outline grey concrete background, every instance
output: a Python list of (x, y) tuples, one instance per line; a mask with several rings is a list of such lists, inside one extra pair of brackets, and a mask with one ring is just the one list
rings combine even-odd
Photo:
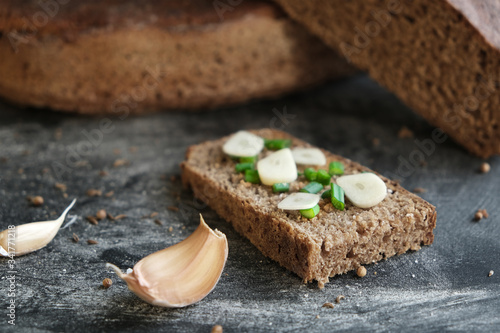
[[(55, 218), (75, 197), (79, 200), (70, 214), (78, 216), (76, 223), (61, 231), (45, 249), (16, 259), (16, 323), (14, 327), (7, 323), (7, 259), (0, 259), (1, 313), (0, 331), (46, 332), (139, 331), (166, 332), (209, 332), (213, 325), (221, 324), (226, 332), (422, 331), (500, 331), (500, 198), (500, 161), (498, 157), (490, 159), (491, 173), (477, 173), (482, 160), (472, 156), (450, 140), (436, 145), (431, 155), (420, 154), (416, 142), (430, 139), (433, 128), (383, 89), (363, 75), (281, 99), (253, 103), (237, 107), (197, 113), (176, 112), (126, 118), (110, 117), (112, 129), (93, 145), (82, 132), (95, 133), (104, 117), (91, 118), (38, 110), (24, 110), (0, 103), (0, 227)], [(428, 191), (418, 194), (438, 207), (438, 218), (433, 245), (367, 267), (368, 275), (362, 279), (351, 273), (333, 278), (322, 291), (314, 284), (304, 285), (299, 278), (265, 257), (212, 211), (199, 205), (175, 177), (180, 175), (179, 165), (189, 145), (244, 129), (278, 126), (307, 141), (357, 161), (389, 176), (401, 179), (403, 185), (410, 190), (420, 186)], [(163, 309), (146, 304), (129, 291), (124, 283), (105, 267), (105, 262), (111, 262), (126, 270), (146, 255), (181, 241), (197, 227), (199, 211), (203, 214), (208, 224), (226, 233), (230, 249), (227, 265), (218, 286), (201, 302), (183, 309)], [(114, 215), (127, 214), (127, 218), (115, 222), (106, 220), (94, 226), (84, 219), (102, 208)], [(32, 207), (26, 199), (27, 195), (42, 195), (46, 201), (42, 207)], [(113, 196), (88, 197), (85, 192), (90, 188), (115, 192)], [(490, 217), (479, 222), (472, 221), (477, 208), (487, 208)], [(415, 138), (399, 139), (397, 133), (403, 125), (414, 132)], [(332, 309), (321, 307), (326, 302), (333, 302), (339, 294), (346, 298)], [(107, 290), (99, 288), (104, 277), (110, 277), (115, 283)], [(57, 181), (67, 185), (67, 198), (54, 186)], [(113, 167), (118, 158), (128, 161), (127, 165)], [(412, 161), (415, 166), (402, 168), (402, 160)], [(73, 232), (80, 237), (78, 244), (71, 240)], [(156, 218), (140, 218), (157, 211)], [(98, 240), (98, 244), (88, 245), (86, 239)], [(169, 205), (179, 207), (179, 212), (168, 210)], [(282, 118), (285, 106), (289, 118)], [(375, 137), (381, 142), (378, 146), (373, 144)], [(488, 278), (490, 269), (498, 272)], [(81, 151), (76, 158), (71, 151)], [(108, 175), (99, 175), (103, 169)]]

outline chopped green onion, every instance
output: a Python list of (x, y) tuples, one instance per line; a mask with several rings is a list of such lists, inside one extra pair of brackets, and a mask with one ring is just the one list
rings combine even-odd
[(340, 175), (344, 174), (344, 166), (342, 162), (331, 162), (329, 165), (329, 174), (332, 176), (336, 175)]
[(289, 183), (274, 183), (272, 187), (274, 193), (279, 192), (288, 192), (290, 187)]
[(323, 185), (317, 182), (315, 182), (313, 181), (308, 184), (298, 191), (301, 192), (316, 194), (323, 189)]
[(320, 209), (319, 205), (315, 205), (315, 206), (309, 209), (300, 210), (301, 215), (309, 219), (311, 219), (313, 218), (319, 213)]
[(331, 197), (331, 201), (334, 207), (339, 210), (343, 211), (345, 207), (344, 192), (344, 190), (339, 186), (337, 184), (331, 183), (331, 193), (332, 193)]
[(317, 173), (316, 181), (324, 185), (328, 185), (330, 183), (331, 177), (331, 176), (326, 170), (320, 169)]
[(304, 170), (304, 174), (307, 180), (311, 181), (315, 181), (317, 177), (317, 171), (315, 169), (311, 168), (307, 168)]
[(248, 157), (240, 157), (239, 160), (240, 163), (255, 163), (257, 161), (258, 157), (259, 156), (252, 156)]
[(260, 184), (260, 180), (259, 175), (257, 170), (247, 170), (249, 169), (245, 170), (245, 181), (248, 182), (256, 184)]
[(255, 164), (250, 162), (246, 162), (248, 163), (240, 163), (236, 164), (235, 168), (236, 172), (243, 172), (247, 170), (254, 170), (255, 168)]
[(330, 199), (331, 197), (331, 189), (328, 190), (323, 192), (321, 196), (322, 199)]
[(277, 150), (290, 147), (292, 143), (292, 141), (288, 139), (265, 139), (265, 147), (268, 149), (273, 150)]

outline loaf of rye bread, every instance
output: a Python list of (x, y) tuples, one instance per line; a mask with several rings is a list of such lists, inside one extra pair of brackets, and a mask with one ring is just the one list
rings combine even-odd
[(230, 5), (223, 1), (197, 0), (154, 1), (112, 0), (68, 1), (8, 0), (0, 2), (0, 96), (16, 104), (91, 114), (114, 113), (121, 115), (144, 112), (149, 110), (210, 108), (243, 102), (255, 98), (272, 97), (316, 84), (331, 78), (345, 76), (354, 72), (353, 68), (315, 37), (289, 18), (274, 4), (258, 0), (246, 0), (237, 5)]
[[(305, 282), (317, 280), (319, 287), (323, 287), (330, 277), (356, 269), (361, 265), (368, 264), (411, 250), (416, 250), (433, 242), (436, 219), (435, 207), (419, 197), (407, 191), (397, 183), (379, 175), (388, 187), (388, 194), (382, 202), (370, 209), (361, 209), (346, 201), (345, 211), (336, 210), (328, 200), (320, 200), (320, 213), (312, 219), (306, 219), (297, 211), (284, 211), (277, 208), (278, 203), (288, 194), (273, 193), (270, 186), (251, 184), (243, 180), (243, 175), (235, 172), (235, 162), (223, 153), (222, 147), (228, 137), (213, 141), (209, 141), (190, 147), (187, 152), (186, 159), (181, 165), (183, 182), (185, 186), (192, 188), (195, 196), (205, 202), (223, 218), (232, 224), (237, 231), (251, 241), (262, 253), (303, 278)], [(269, 129), (251, 131), (265, 139), (293, 139), (292, 147), (312, 147), (312, 146), (283, 132)], [(323, 151), (328, 161), (341, 161), (345, 167), (345, 174), (353, 174), (371, 170), (346, 158)], [(290, 192), (296, 192), (307, 183), (300, 177), (290, 185)], [(270, 152), (264, 150), (260, 157), (264, 156)], [(298, 166), (299, 171), (303, 171), (304, 166)]]
[(500, 152), (500, 1), (438, 0), (434, 1), (382, 0), (373, 1), (357, 0), (346, 1), (340, 0), (325, 1), (321, 0), (276, 0), (291, 17), (302, 23), (314, 33), (360, 68), (369, 72), (370, 76), (393, 92), (403, 101), (434, 125), (441, 128), (471, 152), (483, 158)]

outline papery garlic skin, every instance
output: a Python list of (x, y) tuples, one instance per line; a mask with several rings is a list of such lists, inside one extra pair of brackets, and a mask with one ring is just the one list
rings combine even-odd
[[(76, 201), (76, 198), (65, 210), (58, 219), (52, 221), (34, 222), (16, 226), (14, 230), (15, 234), (15, 239), (9, 238), (9, 233), (14, 232), (8, 228), (0, 233), (0, 255), (4, 256), (8, 256), (12, 254), (19, 256), (33, 252), (46, 246), (56, 235), (65, 219), (68, 212), (72, 208)], [(15, 249), (15, 253), (9, 253), (9, 247)]]
[(116, 266), (109, 263), (105, 266), (113, 268), (117, 275), (126, 282), (130, 290), (145, 301), (151, 304), (164, 307), (184, 307), (199, 301), (209, 294), (216, 285), (221, 275), (228, 256), (228, 243), (225, 235), (217, 230), (211, 230), (200, 215), (200, 225), (191, 235), (181, 242), (165, 249), (152, 254), (139, 261), (134, 267), (132, 272), (125, 274)]

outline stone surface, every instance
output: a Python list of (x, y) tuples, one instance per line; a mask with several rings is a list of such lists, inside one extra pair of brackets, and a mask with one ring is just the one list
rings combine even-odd
[[(1, 313), (0, 331), (61, 331), (82, 332), (95, 331), (210, 332), (212, 325), (221, 324), (226, 332), (306, 331), (319, 332), (338, 330), (363, 331), (500, 331), (500, 273), (488, 277), (489, 270), (500, 271), (500, 207), (499, 203), (500, 161), (498, 157), (490, 159), (491, 170), (487, 175), (477, 172), (482, 160), (471, 156), (450, 140), (430, 145), (433, 128), (397, 100), (363, 75), (279, 100), (258, 102), (238, 107), (198, 113), (167, 113), (127, 119), (111, 118), (112, 130), (90, 141), (84, 133), (95, 133), (104, 118), (89, 118), (36, 110), (22, 110), (0, 103), (0, 227), (56, 217), (75, 197), (78, 201), (70, 214), (77, 217), (76, 223), (61, 231), (45, 249), (15, 259), (16, 296), (8, 298), (7, 259), (0, 259)], [(408, 189), (420, 187), (428, 191), (418, 194), (438, 207), (438, 216), (435, 243), (417, 252), (411, 252), (367, 267), (367, 275), (360, 279), (354, 272), (333, 278), (322, 291), (314, 284), (304, 285), (299, 278), (265, 257), (212, 211), (193, 199), (192, 194), (181, 186), (178, 167), (189, 145), (244, 129), (275, 126), (283, 129), (302, 139), (357, 161), (400, 181)], [(151, 306), (138, 299), (104, 264), (109, 261), (126, 270), (146, 255), (176, 243), (188, 236), (198, 226), (198, 213), (202, 213), (209, 225), (226, 233), (230, 249), (228, 261), (221, 280), (212, 293), (199, 303), (183, 309), (164, 309)], [(95, 214), (101, 208), (114, 215), (126, 214), (127, 218), (116, 221), (103, 220), (94, 226), (84, 219)], [(7, 305), (12, 298), (16, 303), (16, 327), (7, 324)], [(42, 195), (46, 202), (40, 207), (32, 207), (26, 199), (28, 195)], [(474, 215), (478, 208), (486, 208), (490, 217), (474, 223)], [(408, 127), (416, 137), (401, 139), (396, 135), (402, 126)], [(108, 290), (99, 287), (106, 276), (115, 282)], [(102, 197), (87, 197), (88, 188), (103, 191)], [(67, 199), (55, 185), (56, 181), (67, 185)], [(423, 153), (416, 140), (427, 143), (430, 154)], [(335, 303), (333, 309), (321, 306), (327, 302)], [(156, 218), (140, 218), (157, 211)], [(87, 239), (97, 240), (99, 244), (87, 245)], [(335, 300), (338, 295), (346, 295), (338, 305)], [(73, 232), (81, 239), (78, 243), (72, 241)], [(179, 207), (179, 212), (168, 210), (169, 205)], [(114, 190), (111, 198), (103, 195)]]

